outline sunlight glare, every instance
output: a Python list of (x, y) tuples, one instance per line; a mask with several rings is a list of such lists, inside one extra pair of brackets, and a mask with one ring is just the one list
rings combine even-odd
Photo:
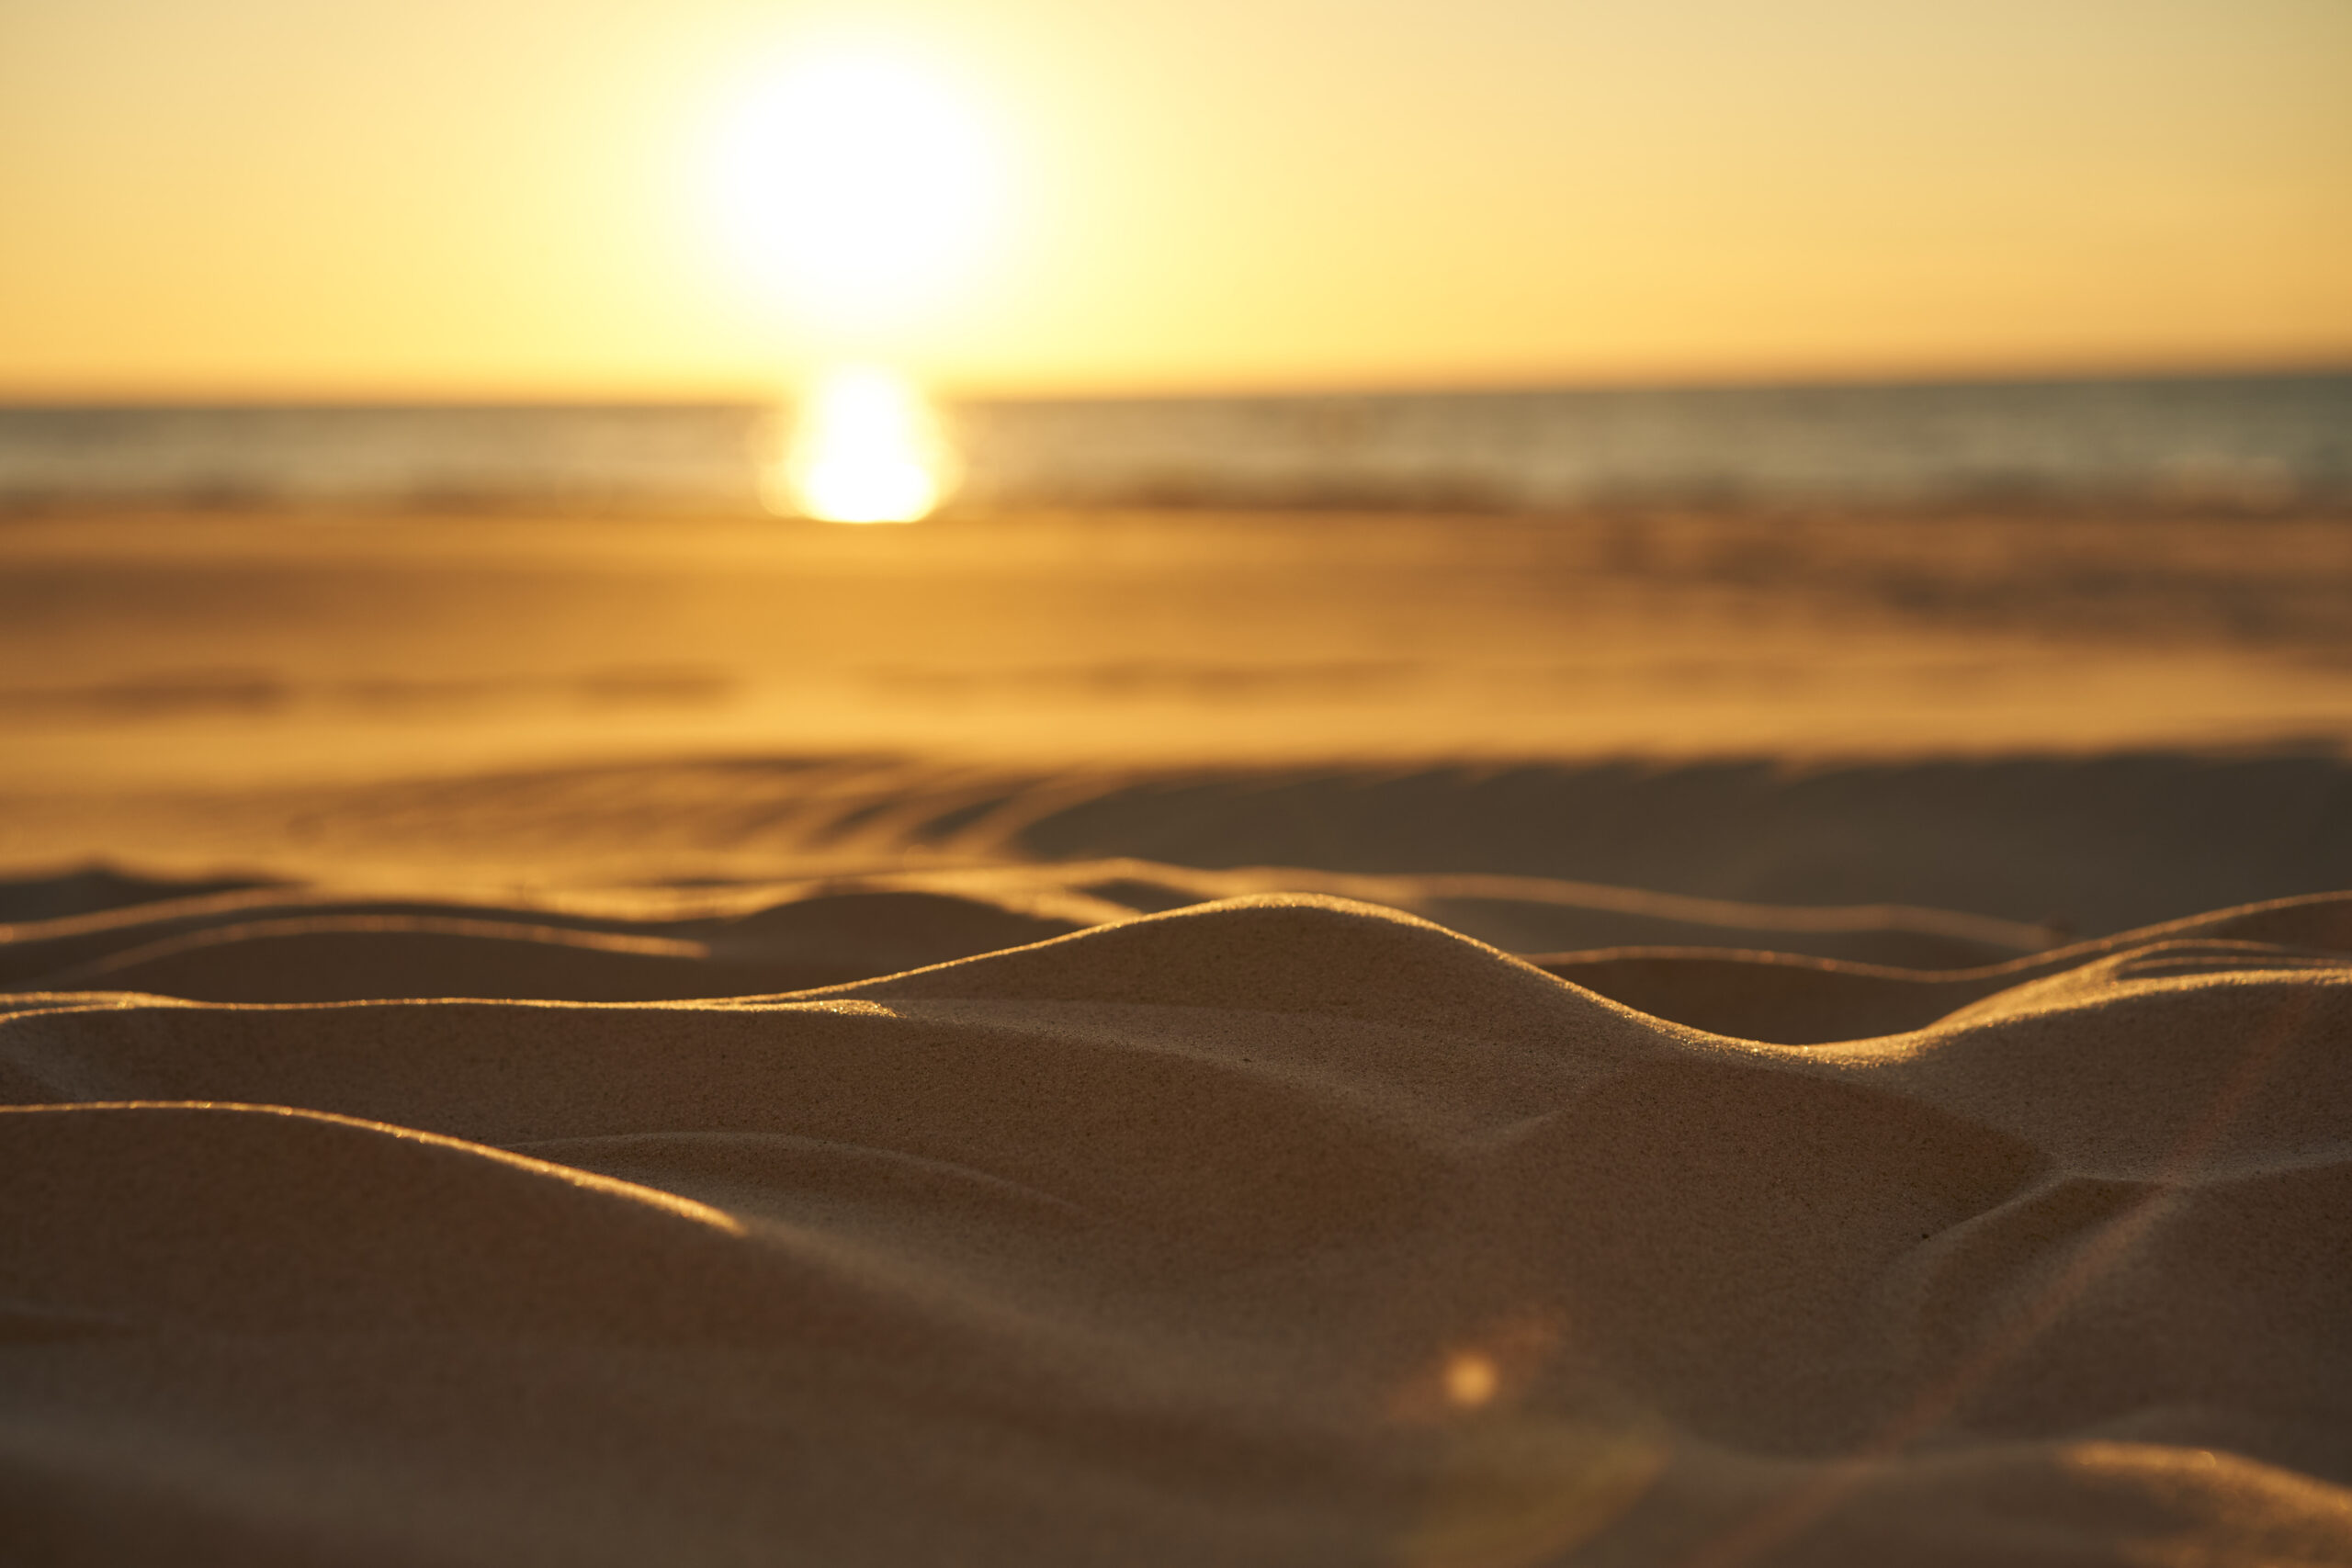
[(1444, 1370), (1444, 1384), (1448, 1399), (1458, 1407), (1472, 1408), (1484, 1404), (1493, 1398), (1499, 1385), (1498, 1369), (1488, 1357), (1472, 1351), (1453, 1356)]
[(986, 123), (951, 81), (891, 52), (840, 49), (809, 54), (748, 91), (719, 126), (711, 191), (720, 229), (754, 276), (818, 323), (853, 330), (890, 324), (926, 305), (969, 270), (995, 219), (1001, 172)]
[(801, 398), (784, 460), (767, 474), (767, 503), (775, 512), (837, 523), (906, 523), (917, 521), (933, 512), (951, 486), (954, 464), (933, 414), (919, 390), (900, 374), (879, 366), (855, 365), (832, 367), (817, 378)]

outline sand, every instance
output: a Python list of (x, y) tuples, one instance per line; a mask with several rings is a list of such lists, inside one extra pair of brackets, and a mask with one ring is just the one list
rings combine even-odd
[(864, 531), (720, 521), (661, 525), (507, 519), (285, 520), (195, 516), (0, 520), (0, 779), (67, 795), (138, 781), (232, 784), (566, 765), (638, 756), (911, 754), (993, 764), (1479, 760), (2064, 754), (2352, 739), (2352, 527), (2344, 519), (1368, 516), (1196, 513), (1013, 515)]
[[(706, 627), (711, 679), (581, 696), (644, 628), (509, 536), (191, 533), (175, 599), (154, 523), (75, 547), (56, 529), (0, 545), (66, 604), (17, 639), (0, 793), (0, 1543), (29, 1563), (1587, 1564), (2352, 1563), (2352, 766), (2335, 741), (2331, 624), (2250, 589), (2262, 637), (2195, 629), (2175, 582), (2164, 636), (1870, 618), (1779, 586), (1726, 609), (1679, 578), (1661, 629), (1479, 623), (1489, 556), (1392, 550), (1456, 639), (1393, 637), (1402, 685), (1297, 682), (1360, 634), (1310, 585), (1329, 547), (1263, 569), (1311, 624), (1211, 637), (1177, 587), (1106, 610), (1092, 544), (860, 564), (861, 604), (907, 601), (835, 673), (899, 637), (916, 672), (1103, 668), (1186, 627), (1236, 675), (1165, 689), (997, 683), (833, 725), (815, 675)], [(1514, 714), (1488, 654), (1515, 637), (1610, 646), (1655, 747)], [(1704, 747), (1718, 695), (1671, 672), (1745, 626), (1781, 625), (1804, 679), (1751, 694), (1741, 721), (1770, 745)], [(1943, 638), (1990, 670), (1928, 747), (1868, 730)], [(2088, 663), (2141, 698), (2073, 746), (2033, 745), (2044, 682)], [(2275, 699), (2236, 728), (2161, 693), (2192, 668)], [(1096, 606), (1042, 659), (1009, 656), (1047, 601)], [(1162, 568), (1215, 519), (1130, 544)], [(514, 614), (500, 621), (479, 566), (501, 547)], [(1269, 730), (1355, 738), (1310, 762)], [(958, 661), (950, 615), (1001, 632)], [(354, 583), (416, 555), (373, 610)], [(737, 581), (741, 540), (694, 570)]]

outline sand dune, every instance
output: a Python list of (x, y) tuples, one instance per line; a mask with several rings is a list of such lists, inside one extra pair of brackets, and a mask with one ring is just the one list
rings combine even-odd
[(1295, 868), (1256, 868), (1223, 873), (1121, 860), (861, 876), (718, 888), (519, 893), (486, 901), (356, 896), (281, 885), (209, 890), (92, 913), (0, 926), (0, 984), (22, 989), (131, 988), (212, 1001), (322, 1001), (424, 995), (529, 997), (586, 1001), (677, 999), (772, 993), (863, 978), (1012, 947), (1141, 915), (1281, 888), (1354, 897), (1422, 914), (1498, 946), (1536, 950), (1573, 932), (1626, 940), (1671, 933), (1697, 942), (1788, 949), (1826, 958), (1960, 968), (2051, 946), (2046, 928), (1902, 905), (1783, 908), (1504, 874), (1360, 876)]
[(1205, 513), (981, 517), (910, 531), (426, 519), (334, 528), (238, 517), (18, 520), (0, 536), (0, 1564), (1399, 1567), (2352, 1563), (2352, 534), (2330, 519), (1249, 517)]
[[(817, 877), (920, 871), (900, 887), (943, 887), (942, 874), (1056, 863), (1144, 862), (1146, 872), (1103, 897), (1138, 912), (1253, 892), (1310, 889), (1405, 908), (1514, 951), (1726, 943), (1725, 931), (1761, 917), (1773, 937), (1729, 943), (1918, 968), (1990, 963), (2070, 935), (2098, 936), (2271, 897), (2352, 888), (2352, 761), (2327, 749), (2273, 747), (2230, 752), (2175, 751), (1876, 760), (1525, 758), (1514, 762), (1141, 765), (1115, 761), (1055, 768), (897, 755), (673, 757), (468, 773), (433, 752), (363, 782), (278, 781), (198, 789), (102, 774), (60, 788), (0, 785), (0, 863), (54, 870), (0, 886), (0, 921), (99, 913), (119, 902), (294, 880), (422, 896), (435, 908), (461, 888), (496, 906), (517, 887), (806, 885)], [(659, 908), (743, 908), (707, 892), (670, 897)], [(633, 917), (664, 896), (650, 891), (597, 907)], [(91, 863), (128, 858), (141, 874), (100, 873)], [(899, 966), (956, 954), (920, 952)]]
[[(0, 1504), (29, 1561), (315, 1562), (2352, 1562), (2352, 898), (2296, 898), (1959, 969), (1914, 970), (1759, 950), (1775, 910), (1733, 910), (1716, 947), (1519, 957), (1396, 908), (1311, 893), (1215, 897), (1217, 874), (1123, 862), (778, 886), (432, 903), (275, 886), (209, 892), (10, 927), (1, 1047), (6, 1402)], [(1795, 935), (1917, 929), (1926, 911), (1778, 914)], [(1577, 889), (1523, 877), (1463, 905), (1574, 906)], [(825, 968), (862, 972), (818, 990), (749, 994)], [(1461, 896), (1442, 879), (1398, 879), (1398, 904)]]

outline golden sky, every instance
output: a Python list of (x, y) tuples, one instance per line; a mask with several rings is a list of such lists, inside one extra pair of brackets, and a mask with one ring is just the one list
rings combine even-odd
[[(0, 397), (687, 395), (760, 391), (842, 352), (894, 357), (950, 389), (1012, 392), (1386, 386), (2254, 367), (2352, 363), (2352, 6), (2338, 0), (916, 0), (863, 6), (673, 0), (0, 0)], [(844, 197), (805, 166), (809, 123), (862, 69), (887, 86), (870, 100), (922, 133), (892, 153), (888, 127), (851, 125), (851, 157), (882, 172)], [(862, 250), (801, 213), (874, 194), (888, 208)], [(789, 124), (801, 165), (747, 161), (747, 126)], [(837, 296), (865, 281), (878, 306), (851, 313)]]

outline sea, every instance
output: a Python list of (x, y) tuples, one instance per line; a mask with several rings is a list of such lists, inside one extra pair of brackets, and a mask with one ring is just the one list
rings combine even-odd
[[(1671, 509), (2352, 511), (2352, 372), (1884, 384), (1604, 388), (952, 401), (939, 411), (957, 476), (950, 508), (1148, 506), (1452, 509), (1536, 513)], [(760, 508), (762, 471), (788, 440), (791, 410), (748, 401), (665, 403), (107, 406), (0, 405), (0, 513), (132, 507), (355, 513), (751, 513)]]

